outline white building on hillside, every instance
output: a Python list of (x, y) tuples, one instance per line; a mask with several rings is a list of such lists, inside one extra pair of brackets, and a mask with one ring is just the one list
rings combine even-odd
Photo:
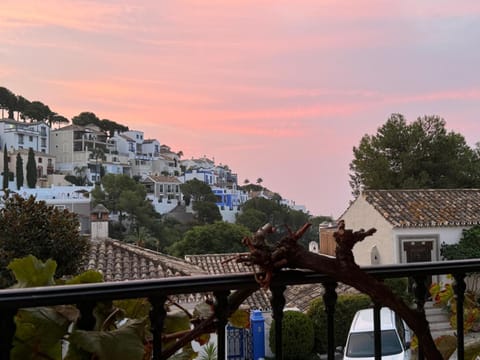
[(34, 151), (49, 154), (49, 145), (50, 127), (44, 122), (21, 122), (11, 119), (2, 119), (0, 122), (0, 146), (3, 151), (5, 144), (8, 150), (13, 149), (17, 150), (20, 149), (27, 149), (32, 148)]

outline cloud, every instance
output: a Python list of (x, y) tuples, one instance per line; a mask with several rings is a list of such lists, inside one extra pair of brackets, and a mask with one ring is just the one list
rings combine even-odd
[(96, 1), (80, 0), (76, 1), (62, 0), (43, 0), (40, 2), (33, 0), (20, 1), (12, 0), (3, 0), (0, 15), (0, 29), (19, 29), (27, 27), (42, 27), (49, 26), (60, 27), (85, 31), (97, 31), (100, 29), (108, 29), (110, 30), (123, 28), (123, 26), (115, 21), (119, 14), (123, 13), (124, 9), (114, 3), (105, 1)]

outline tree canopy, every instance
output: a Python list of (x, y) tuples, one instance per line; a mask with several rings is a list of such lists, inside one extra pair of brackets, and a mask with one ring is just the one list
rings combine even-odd
[(476, 225), (468, 229), (464, 229), (462, 232), (462, 236), (460, 240), (457, 244), (450, 244), (442, 243), (440, 251), (443, 258), (447, 260), (458, 260), (465, 259), (480, 258), (480, 225)]
[(184, 196), (185, 203), (188, 205), (193, 201), (192, 208), (196, 213), (196, 217), (198, 221), (204, 224), (207, 223), (213, 223), (222, 219), (218, 206), (216, 205), (217, 199), (210, 186), (203, 182), (195, 178), (180, 185), (181, 190)]
[(141, 227), (143, 235), (147, 231), (153, 235), (160, 231), (160, 225), (158, 220), (160, 216), (155, 210), (150, 202), (146, 198), (146, 191), (144, 186), (138, 183), (127, 175), (121, 174), (107, 174), (101, 179), (102, 187), (97, 185), (92, 192), (92, 196), (95, 204), (103, 204), (111, 211), (119, 211), (119, 223), (123, 224), (124, 220), (127, 220), (125, 229), (128, 234), (133, 233), (133, 235), (139, 237)]
[(466, 143), (465, 138), (460, 134), (447, 130), (445, 120), (437, 116), (424, 116), (409, 124), (401, 114), (392, 114), (385, 124), (379, 128), (376, 135), (364, 135), (358, 147), (353, 148), (354, 158), (350, 164), (350, 184), (355, 196), (363, 189), (452, 188), (463, 188), (478, 187), (480, 183), (480, 164), (479, 151), (471, 149)]
[(83, 112), (78, 115), (72, 118), (72, 124), (81, 126), (94, 125), (98, 126), (102, 130), (108, 132), (110, 137), (114, 135), (115, 131), (123, 132), (129, 130), (128, 127), (107, 119), (100, 120), (97, 115), (92, 112)]
[[(11, 197), (4, 199), (4, 206), (0, 211), (0, 269), (5, 269), (9, 262), (15, 258), (20, 258), (30, 254), (44, 261), (51, 258), (57, 262), (57, 272), (59, 276), (76, 274), (88, 254), (89, 248), (89, 240), (80, 235), (77, 215), (66, 210), (61, 210), (47, 205), (44, 201), (37, 202), (33, 196), (25, 200), (20, 196), (15, 194)], [(5, 285), (8, 278), (7, 273), (3, 272), (0, 277), (0, 281)]]
[(278, 241), (284, 235), (288, 228), (292, 229), (296, 229), (309, 222), (314, 225), (309, 228), (300, 241), (302, 245), (307, 246), (310, 241), (314, 241), (318, 242), (319, 237), (318, 232), (318, 226), (321, 222), (333, 220), (329, 217), (312, 217), (308, 214), (302, 211), (296, 210), (282, 204), (275, 200), (266, 199), (261, 197), (257, 197), (249, 200), (243, 204), (241, 213), (237, 215), (236, 223), (244, 226), (252, 232), (255, 232), (266, 223), (270, 223), (277, 228), (277, 234), (270, 237)]
[(34, 188), (36, 187), (37, 177), (37, 167), (34, 152), (32, 148), (29, 148), (27, 161), (26, 168), (26, 176), (27, 184), (29, 188)]
[(204, 254), (223, 253), (244, 252), (245, 248), (241, 241), (245, 237), (251, 234), (248, 229), (241, 225), (218, 221), (214, 223), (195, 227), (186, 232), (182, 240), (176, 242), (168, 248), (168, 252), (173, 255), (181, 257), (187, 254)]
[(16, 160), (16, 180), (17, 190), (20, 190), (24, 183), (23, 164), (23, 160), (20, 154), (21, 153), (17, 153)]
[(3, 163), (2, 182), (2, 189), (8, 189), (9, 177), (8, 157), (8, 154), (6, 144), (4, 144), (3, 155)]

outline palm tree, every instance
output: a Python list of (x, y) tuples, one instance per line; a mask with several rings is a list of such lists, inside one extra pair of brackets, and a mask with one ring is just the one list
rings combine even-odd
[(74, 168), (74, 172), (78, 180), (78, 184), (83, 185), (87, 184), (86, 183), (87, 178), (86, 175), (87, 167), (85, 166), (75, 166)]

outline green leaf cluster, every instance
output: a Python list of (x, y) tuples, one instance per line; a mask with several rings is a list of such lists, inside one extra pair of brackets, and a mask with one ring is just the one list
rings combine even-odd
[[(282, 325), (282, 343), (283, 359), (290, 360), (306, 360), (311, 357), (314, 347), (314, 329), (312, 320), (304, 313), (297, 311), (284, 311)], [(272, 321), (269, 335), (270, 347), (271, 349), (275, 349), (275, 321)]]
[(437, 116), (424, 116), (409, 124), (401, 114), (392, 114), (385, 124), (379, 128), (376, 135), (365, 135), (361, 140), (359, 146), (353, 148), (354, 158), (350, 164), (350, 182), (354, 195), (358, 195), (362, 189), (405, 189), (428, 188), (464, 188), (479, 187), (480, 181), (479, 151), (470, 148), (462, 135), (454, 132), (447, 132), (445, 120)]
[(223, 219), (217, 205), (216, 206), (217, 199), (210, 186), (203, 182), (195, 178), (180, 185), (181, 190), (183, 194), (185, 202), (188, 206), (192, 201), (192, 207), (196, 214), (196, 219), (202, 224), (210, 224)]
[(251, 234), (247, 228), (241, 225), (222, 222), (219, 221), (211, 224), (196, 226), (187, 231), (183, 239), (175, 243), (169, 247), (168, 252), (175, 256), (181, 257), (187, 254), (198, 254), (227, 253), (242, 252), (246, 250), (241, 241), (243, 238)]
[(115, 133), (115, 131), (122, 132), (128, 131), (129, 129), (128, 127), (107, 119), (100, 120), (93, 112), (83, 112), (78, 115), (72, 118), (72, 124), (82, 126), (94, 125), (99, 127), (102, 130), (109, 133), (109, 136), (112, 137)]
[(454, 244), (450, 244), (442, 243), (441, 245), (440, 252), (442, 257), (447, 260), (456, 260), (467, 259), (480, 258), (480, 225), (476, 225), (468, 229), (464, 229), (462, 232), (462, 235), (458, 243)]
[[(335, 347), (340, 346), (345, 346), (350, 326), (355, 314), (358, 310), (370, 307), (371, 303), (371, 300), (369, 296), (362, 294), (341, 294), (338, 297), (335, 307), (335, 326), (334, 331)], [(323, 353), (327, 350), (327, 316), (325, 310), (325, 306), (322, 298), (318, 298), (312, 302), (307, 313), (313, 323), (315, 335), (315, 348), (316, 352)]]
[[(36, 201), (34, 197), (24, 199), (15, 193), (14, 195), (5, 199), (4, 206), (0, 211), (0, 269), (6, 269), (8, 264), (14, 259), (32, 255), (44, 261), (51, 259), (55, 260), (57, 264), (56, 276), (75, 275), (85, 260), (90, 248), (88, 239), (80, 235), (77, 215), (66, 210), (60, 210), (48, 205), (42, 201)], [(8, 273), (4, 270), (1, 277), (5, 286), (9, 277)]]
[(36, 187), (37, 177), (37, 167), (34, 152), (32, 148), (29, 148), (27, 161), (26, 168), (26, 176), (27, 184), (29, 188), (34, 188)]
[(270, 239), (275, 242), (285, 235), (287, 231), (287, 227), (295, 231), (308, 222), (314, 225), (309, 228), (304, 236), (300, 239), (300, 243), (306, 247), (310, 241), (318, 242), (319, 236), (319, 224), (325, 221), (332, 221), (331, 217), (313, 217), (302, 211), (293, 209), (273, 199), (268, 199), (260, 197), (256, 197), (245, 202), (242, 206), (241, 212), (236, 216), (236, 223), (244, 226), (249, 229), (251, 233), (255, 232), (266, 223), (271, 223), (276, 229), (276, 233), (271, 235)]

